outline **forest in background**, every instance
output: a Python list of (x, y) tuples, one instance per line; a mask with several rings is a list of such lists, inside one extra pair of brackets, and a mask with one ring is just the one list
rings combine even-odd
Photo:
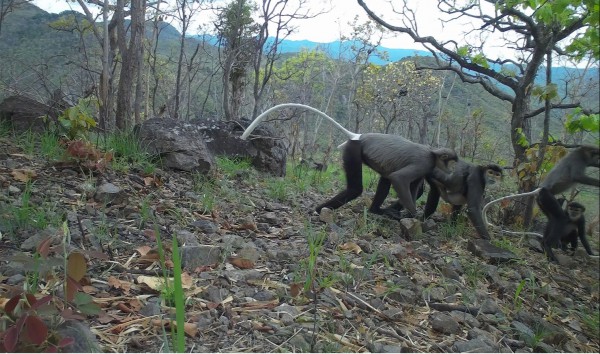
[[(432, 57), (408, 57), (399, 62), (384, 66), (371, 63), (371, 53), (385, 56), (375, 42), (369, 42), (376, 30), (372, 24), (356, 24), (356, 38), (347, 38), (346, 51), (304, 50), (298, 53), (285, 53), (286, 40), (279, 41), (280, 53), (266, 53), (273, 61), (272, 78), (262, 89), (262, 99), (258, 106), (249, 99), (252, 95), (251, 74), (240, 84), (239, 107), (234, 108), (240, 116), (250, 117), (276, 104), (286, 102), (301, 102), (325, 111), (347, 127), (354, 130), (399, 133), (417, 142), (454, 147), (461, 156), (480, 160), (510, 163), (512, 156), (508, 138), (510, 123), (510, 105), (494, 97), (477, 85), (463, 83), (454, 73), (428, 70), (416, 71), (410, 62), (434, 64)], [(0, 69), (0, 98), (21, 93), (43, 102), (58, 88), (68, 101), (75, 105), (98, 95), (102, 48), (86, 25), (85, 15), (74, 12), (50, 14), (28, 3), (23, 3), (5, 16), (0, 34), (0, 57), (4, 65)], [(156, 116), (180, 117), (180, 119), (226, 118), (223, 101), (223, 49), (212, 35), (203, 40), (201, 36), (185, 37), (184, 65), (179, 64), (182, 34), (173, 27), (160, 19), (155, 22), (148, 20), (145, 25), (145, 54), (143, 119)], [(302, 157), (331, 150), (329, 135), (334, 133), (327, 124), (319, 128), (324, 131), (311, 139), (301, 132), (314, 132), (320, 120), (303, 114), (304, 119), (298, 128), (286, 121), (278, 124), (286, 133), (295, 128), (300, 137), (290, 143)], [(580, 80), (577, 89), (583, 93), (583, 101), (594, 109), (598, 110), (598, 68), (587, 69), (552, 68), (562, 96), (575, 80)], [(567, 143), (575, 143), (577, 139), (564, 132), (565, 111), (554, 111), (551, 127), (555, 137)], [(542, 125), (540, 116), (532, 121), (533, 130), (539, 135)], [(176, 82), (180, 65), (180, 84), (177, 94)], [(118, 59), (111, 71), (117, 74)], [(180, 99), (175, 109), (175, 95)], [(537, 80), (544, 80), (543, 72)]]

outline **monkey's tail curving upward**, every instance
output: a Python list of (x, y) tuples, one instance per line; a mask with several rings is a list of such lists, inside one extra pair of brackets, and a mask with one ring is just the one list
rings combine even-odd
[(318, 114), (327, 119), (331, 122), (339, 129), (346, 134), (347, 137), (351, 140), (357, 140), (360, 138), (361, 134), (354, 133), (346, 129), (337, 122), (334, 119), (323, 112), (315, 108), (306, 105), (295, 103), (283, 103), (275, 106), (267, 110), (261, 114), (248, 126), (240, 138), (246, 139), (261, 121), (270, 113), (275, 110), (290, 107), (302, 108), (313, 112)]
[[(508, 199), (513, 199), (519, 197), (535, 195), (539, 194), (541, 188), (538, 188), (530, 192), (527, 192), (518, 194), (514, 194), (493, 200), (486, 204), (482, 209), (482, 215), (484, 223), (486, 226), (496, 227), (488, 221), (486, 213), (487, 209), (492, 205)], [(501, 229), (500, 231), (504, 233), (518, 235), (533, 235), (543, 239), (543, 235), (534, 232), (516, 231), (510, 231)]]

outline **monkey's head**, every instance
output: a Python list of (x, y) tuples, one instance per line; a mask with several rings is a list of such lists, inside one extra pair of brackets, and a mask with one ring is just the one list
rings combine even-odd
[(580, 151), (582, 151), (584, 157), (587, 164), (587, 166), (594, 167), (600, 167), (600, 149), (598, 146), (590, 145), (581, 145), (579, 148)]
[(580, 219), (583, 215), (585, 211), (585, 207), (581, 204), (577, 202), (569, 202), (567, 206), (567, 211), (568, 215), (571, 220), (572, 221), (576, 221)]
[(455, 167), (457, 160), (458, 162), (458, 157), (455, 151), (451, 149), (445, 148), (439, 148), (432, 151), (436, 159), (435, 163), (436, 167), (448, 174), (454, 172)]
[(502, 168), (498, 165), (494, 164), (487, 164), (489, 165), (480, 166), (484, 169), (485, 181), (486, 179), (486, 184), (491, 185), (495, 184), (496, 183), (500, 183), (503, 179), (503, 172)]

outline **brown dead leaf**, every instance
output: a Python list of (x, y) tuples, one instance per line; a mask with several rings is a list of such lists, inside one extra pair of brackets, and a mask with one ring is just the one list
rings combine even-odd
[(157, 250), (150, 250), (150, 251), (136, 260), (137, 264), (145, 264), (149, 265), (155, 262), (160, 260), (160, 256)]
[(254, 263), (251, 261), (247, 259), (238, 257), (228, 257), (228, 262), (238, 268), (243, 269), (250, 269), (254, 268)]
[[(184, 323), (184, 331), (187, 335), (191, 337), (195, 337), (197, 335), (198, 329), (197, 325), (193, 323)], [(153, 318), (152, 323), (155, 327), (165, 327), (170, 328), (172, 325), (175, 329), (177, 325), (175, 321), (174, 321), (154, 319)]]
[(154, 230), (150, 229), (146, 229), (143, 231), (143, 235), (147, 238), (152, 241), (156, 241), (156, 234)]
[(190, 289), (194, 284), (195, 283), (194, 278), (191, 277), (189, 273), (185, 272), (184, 271), (181, 275), (182, 287), (184, 289)]
[[(152, 248), (149, 246), (144, 245), (146, 246), (141, 246), (135, 249), (138, 253), (139, 252), (141, 256), (142, 254), (142, 256), (147, 254)], [(144, 233), (146, 232), (145, 230)]]
[(293, 296), (291, 297), (296, 297), (301, 294), (301, 293), (303, 289), (303, 283), (294, 283), (290, 284), (290, 294)]
[(159, 292), (165, 288), (165, 280), (161, 277), (150, 276), (146, 276), (142, 275), (143, 276), (140, 276), (136, 279), (139, 285), (140, 284), (144, 284), (148, 286), (150, 288), (154, 290)]
[(342, 244), (339, 246), (340, 250), (345, 251), (351, 251), (355, 253), (356, 254), (360, 254), (362, 251), (361, 247), (355, 243), (353, 242), (348, 242), (343, 244)]
[(236, 226), (235, 229), (240, 230), (245, 230), (258, 231), (256, 224), (253, 222), (246, 222)]
[(96, 287), (89, 285), (84, 285), (86, 286), (82, 286), (82, 291), (86, 293), (87, 294), (95, 294), (99, 291), (98, 290)]
[(25, 183), (29, 182), (31, 180), (36, 178), (37, 176), (36, 172), (32, 170), (28, 169), (14, 169), (11, 173), (11, 174), (15, 180)]
[(84, 255), (78, 252), (73, 252), (68, 256), (67, 263), (67, 273), (74, 281), (79, 282), (83, 278), (87, 270), (87, 262)]
[(385, 292), (389, 290), (388, 287), (384, 286), (380, 284), (378, 284), (373, 287), (373, 290), (376, 295), (381, 295), (385, 293)]

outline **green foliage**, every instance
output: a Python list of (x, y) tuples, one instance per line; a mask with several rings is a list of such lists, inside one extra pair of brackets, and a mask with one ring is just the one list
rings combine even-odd
[(580, 61), (586, 57), (590, 57), (596, 60), (600, 59), (599, 21), (600, 15), (600, 9), (597, 0), (557, 0), (553, 1), (537, 0), (509, 0), (502, 2), (496, 2), (496, 7), (500, 10), (514, 8), (524, 10), (529, 13), (532, 12), (532, 17), (535, 21), (543, 24), (549, 27), (553, 27), (553, 31), (557, 31), (574, 26), (578, 26), (579, 22), (583, 24), (583, 31), (575, 36), (568, 37), (565, 47), (566, 51), (576, 59)]
[(178, 246), (177, 237), (174, 236), (172, 243), (173, 265), (173, 289), (174, 289), (173, 293), (176, 310), (176, 334), (174, 339), (173, 348), (179, 353), (185, 352), (185, 339), (184, 334), (185, 310), (184, 295), (182, 283), (182, 273), (180, 253)]
[(40, 147), (42, 155), (49, 160), (59, 160), (64, 157), (66, 151), (63, 145), (61, 145), (59, 139), (55, 134), (48, 130), (46, 130), (41, 134), (40, 139)]
[(520, 181), (529, 181), (530, 185), (536, 185), (552, 168), (559, 160), (567, 154), (567, 151), (565, 147), (556, 145), (547, 145), (542, 164), (538, 170), (537, 162), (539, 151), (539, 145), (535, 145), (525, 150), (525, 160), (518, 165), (515, 171)]
[(193, 176), (193, 190), (199, 195), (202, 206), (201, 212), (204, 214), (210, 214), (214, 210), (216, 203), (216, 197), (219, 191), (219, 187), (215, 180), (204, 174), (196, 172)]
[(306, 223), (305, 229), (305, 233), (309, 249), (309, 255), (306, 264), (306, 277), (304, 287), (305, 292), (311, 290), (315, 291), (315, 285), (319, 282), (317, 266), (318, 257), (323, 247), (328, 234), (322, 229), (318, 230), (314, 230), (310, 223)]
[(149, 175), (153, 174), (157, 166), (134, 134), (122, 132), (117, 132), (97, 137), (97, 143), (103, 151), (113, 151), (113, 158), (110, 165), (116, 170), (121, 171), (127, 171), (132, 167), (141, 168), (145, 174)]
[(566, 131), (572, 134), (579, 132), (583, 132), (598, 133), (600, 130), (600, 115), (596, 114), (584, 114), (581, 108), (576, 108), (573, 112), (567, 115), (567, 120), (565, 124)]
[(37, 205), (31, 202), (32, 188), (32, 183), (30, 182), (25, 184), (19, 203), (11, 204), (4, 207), (4, 210), (0, 216), (4, 219), (9, 235), (16, 235), (18, 231), (23, 231), (32, 228), (43, 230), (49, 226), (56, 226), (60, 224), (61, 220), (61, 215), (57, 212), (57, 208), (56, 204), (44, 203)]
[(289, 185), (285, 178), (274, 177), (267, 180), (267, 195), (271, 198), (281, 202), (286, 201), (288, 193), (288, 189)]
[(96, 122), (93, 117), (94, 111), (97, 106), (96, 100), (87, 98), (89, 99), (80, 99), (77, 105), (68, 108), (58, 117), (58, 121), (66, 131), (66, 134), (69, 140), (82, 139), (86, 139), (90, 130), (96, 126)]
[(246, 171), (250, 170), (252, 165), (250, 160), (247, 158), (239, 158), (223, 156), (216, 157), (217, 166), (221, 172), (222, 172), (228, 177), (234, 177), (238, 173), (242, 171)]
[(552, 83), (551, 84), (544, 86), (540, 86), (536, 85), (533, 89), (531, 93), (533, 97), (538, 97), (539, 102), (543, 102), (546, 100), (550, 100), (550, 101), (558, 97), (558, 87), (556, 84)]
[(441, 237), (445, 239), (450, 240), (466, 236), (469, 230), (469, 226), (463, 218), (458, 218), (455, 223), (449, 220), (440, 224), (439, 233)]

